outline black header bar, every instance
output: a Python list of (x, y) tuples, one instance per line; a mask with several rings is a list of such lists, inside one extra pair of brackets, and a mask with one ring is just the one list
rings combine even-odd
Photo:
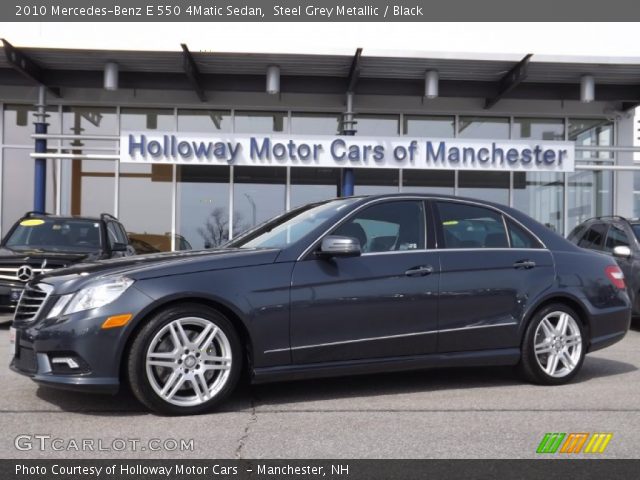
[[(3, 21), (20, 22), (251, 22), (374, 22), (499, 21), (593, 21), (637, 21), (640, 17), (640, 3), (626, 0), (555, 0), (301, 0), (15, 0), (0, 3), (0, 17)], [(557, 32), (523, 29), (523, 35), (556, 35), (559, 41), (580, 41), (580, 39), (568, 39), (562, 35), (562, 28), (559, 24)], [(597, 25), (593, 32), (597, 36)]]

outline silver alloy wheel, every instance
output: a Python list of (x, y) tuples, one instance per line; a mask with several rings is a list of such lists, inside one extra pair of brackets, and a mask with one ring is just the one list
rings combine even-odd
[(154, 336), (147, 350), (145, 362), (147, 377), (155, 393), (168, 403), (184, 407), (200, 405), (213, 398), (225, 385), (230, 375), (232, 358), (230, 342), (222, 330), (212, 321), (196, 317), (186, 317), (171, 321)]
[(560, 378), (569, 375), (576, 367), (581, 358), (582, 348), (582, 340), (579, 327), (575, 319), (568, 313), (561, 311), (555, 311), (546, 315), (537, 327), (534, 338), (536, 360), (545, 373), (551, 377)]

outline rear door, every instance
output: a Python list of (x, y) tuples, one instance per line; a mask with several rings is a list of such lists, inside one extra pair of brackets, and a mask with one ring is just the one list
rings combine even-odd
[(551, 255), (535, 237), (524, 228), (497, 210), (476, 204), (457, 201), (434, 201), (438, 231), (438, 247), (441, 264), (439, 301), (439, 323), (438, 352), (452, 352), (515, 347), (519, 345), (518, 327), (527, 304), (553, 283), (554, 269)]

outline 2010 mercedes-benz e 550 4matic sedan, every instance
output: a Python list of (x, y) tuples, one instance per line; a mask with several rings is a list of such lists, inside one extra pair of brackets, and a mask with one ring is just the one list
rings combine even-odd
[(90, 263), (51, 272), (28, 283), (15, 315), (15, 354), (11, 368), (47, 385), (113, 392), (126, 381), (138, 399), (150, 409), (167, 414), (199, 413), (214, 408), (233, 390), (244, 368), (256, 382), (445, 366), (517, 365), (527, 380), (542, 384), (568, 383), (580, 370), (585, 354), (622, 340), (630, 325), (630, 305), (621, 271), (611, 257), (579, 248), (523, 214), (505, 206), (455, 197), (400, 194), (336, 199), (299, 207), (247, 232), (220, 249), (134, 257)]

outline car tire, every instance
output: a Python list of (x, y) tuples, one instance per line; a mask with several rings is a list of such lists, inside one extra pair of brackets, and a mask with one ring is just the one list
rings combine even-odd
[(210, 412), (228, 397), (237, 384), (242, 368), (243, 354), (240, 340), (231, 321), (220, 312), (202, 305), (192, 303), (175, 305), (153, 315), (137, 333), (130, 347), (127, 358), (127, 370), (130, 387), (136, 398), (148, 408), (158, 413), (168, 415), (189, 415)]
[(526, 329), (522, 344), (519, 368), (521, 375), (529, 382), (544, 385), (558, 385), (570, 382), (579, 372), (583, 363), (587, 346), (585, 332), (581, 319), (574, 310), (562, 303), (555, 303), (543, 307), (534, 314)]

